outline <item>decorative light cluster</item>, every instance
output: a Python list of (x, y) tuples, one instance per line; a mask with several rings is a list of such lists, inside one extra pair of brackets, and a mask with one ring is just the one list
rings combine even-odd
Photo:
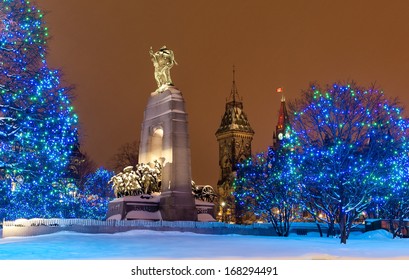
[[(302, 93), (302, 97), (295, 101), (291, 122), (292, 127), (291, 142), (287, 149), (294, 151), (293, 156), (282, 161), (276, 160), (266, 163), (266, 159), (250, 160), (240, 166), (236, 183), (237, 196), (240, 204), (253, 208), (253, 204), (260, 205), (260, 209), (253, 209), (255, 213), (260, 212), (269, 213), (274, 207), (271, 200), (280, 190), (270, 187), (286, 183), (294, 188), (288, 194), (297, 200), (297, 204), (315, 220), (328, 223), (330, 229), (335, 229), (335, 224), (340, 224), (341, 236), (347, 238), (353, 222), (362, 215), (396, 219), (401, 217), (409, 218), (409, 155), (408, 137), (409, 121), (402, 116), (403, 110), (395, 101), (390, 101), (383, 92), (372, 88), (366, 89), (352, 84), (336, 84), (323, 88), (313, 83), (310, 88)], [(295, 186), (299, 186), (299, 197), (295, 196)], [(274, 184), (270, 182), (266, 178), (274, 178)], [(268, 169), (269, 164), (279, 166)], [(284, 202), (285, 198), (279, 198)]]
[[(402, 110), (396, 103), (389, 101), (381, 91), (374, 89), (365, 89), (353, 84), (335, 84), (322, 90), (318, 85), (312, 85), (310, 89), (303, 93), (302, 100), (298, 102), (298, 111), (294, 113), (293, 127), (300, 143), (300, 173), (302, 174), (303, 198), (301, 202), (309, 213), (318, 220), (327, 221), (333, 229), (335, 223), (340, 223), (341, 233), (347, 238), (353, 222), (363, 213), (368, 216), (378, 217), (378, 210), (384, 200), (393, 195), (394, 191), (405, 181), (403, 177), (396, 178), (399, 166), (402, 166), (401, 155), (408, 153), (407, 139), (408, 127), (408, 120), (402, 117)], [(390, 179), (395, 176), (395, 180)]]
[(75, 186), (66, 176), (67, 168), (76, 139), (77, 132), (78, 118), (73, 109), (69, 89), (60, 84), (61, 72), (49, 68), (46, 61), (48, 30), (44, 24), (42, 12), (28, 1), (16, 0), (1, 0), (0, 5), (0, 176), (1, 181), (0, 192), (5, 194), (7, 198), (0, 202), (0, 207), (7, 207), (6, 214), (10, 217), (73, 217), (80, 213), (76, 209), (81, 200)]
[(234, 193), (237, 203), (236, 209), (242, 212), (253, 213), (259, 219), (272, 223), (278, 235), (284, 236), (288, 236), (290, 227), (290, 222), (294, 220), (295, 216), (294, 210), (299, 199), (299, 185), (300, 177), (296, 169), (296, 152), (294, 148), (294, 143), (292, 139), (283, 139), (283, 145), (277, 150), (270, 149), (265, 153), (259, 154), (252, 158), (248, 159), (239, 165), (236, 178), (234, 182)]

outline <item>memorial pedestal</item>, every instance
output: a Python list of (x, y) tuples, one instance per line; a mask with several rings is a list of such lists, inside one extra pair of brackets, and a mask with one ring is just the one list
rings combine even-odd
[(139, 157), (139, 163), (152, 163), (156, 160), (162, 163), (163, 167), (162, 172), (162, 186), (159, 206), (163, 220), (167, 220), (171, 221), (182, 220), (197, 221), (197, 212), (194, 199), (191, 188), (191, 164), (187, 114), (185, 110), (185, 105), (183, 97), (180, 91), (173, 86), (169, 86), (164, 92), (160, 93), (155, 92), (151, 94), (144, 115), (144, 120), (142, 124)]

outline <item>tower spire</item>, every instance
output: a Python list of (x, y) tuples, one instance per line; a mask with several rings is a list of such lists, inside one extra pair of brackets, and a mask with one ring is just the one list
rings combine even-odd
[(284, 137), (289, 138), (290, 136), (290, 124), (287, 110), (286, 106), (286, 102), (284, 94), (281, 89), (280, 91), (282, 94), (281, 103), (278, 115), (278, 119), (275, 132), (273, 134), (273, 148), (276, 149), (280, 146), (280, 144)]
[(231, 92), (230, 96), (233, 102), (239, 101), (239, 96), (235, 80), (235, 65), (233, 65), (233, 79)]

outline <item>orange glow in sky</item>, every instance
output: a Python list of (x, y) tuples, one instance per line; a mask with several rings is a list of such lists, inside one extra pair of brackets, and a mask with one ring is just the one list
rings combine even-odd
[(82, 148), (100, 165), (105, 165), (122, 144), (139, 139), (144, 110), (149, 96), (156, 88), (152, 63), (149, 54), (150, 47), (156, 50), (165, 45), (174, 51), (178, 65), (172, 68), (172, 81), (184, 94), (189, 120), (193, 180), (198, 184), (216, 185), (219, 174), (218, 161), (218, 146), (214, 135), (220, 123), (232, 83), (232, 65), (236, 66), (236, 84), (244, 105), (244, 109), (254, 130), (253, 153), (260, 152), (272, 144), (272, 135), (276, 125), (281, 96), (275, 89), (283, 87), (287, 103), (298, 97), (302, 89), (306, 89), (311, 81), (326, 83), (355, 80), (357, 84), (370, 87), (373, 83), (392, 98), (398, 97), (405, 107), (409, 106), (408, 82), (409, 68), (409, 1), (403, 0), (390, 2), (378, 0), (294, 1), (264, 0), (255, 1), (177, 0), (172, 1), (96, 0), (72, 0), (66, 1), (38, 0), (39, 7), (47, 13), (45, 18), (51, 34), (48, 61), (52, 67), (62, 69), (67, 84), (75, 86), (75, 107), (80, 119)]

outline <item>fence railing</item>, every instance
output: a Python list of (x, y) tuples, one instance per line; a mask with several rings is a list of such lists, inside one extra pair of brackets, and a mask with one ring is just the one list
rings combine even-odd
[[(178, 228), (182, 227), (187, 228), (242, 228), (268, 229), (272, 228), (272, 225), (267, 223), (256, 223), (248, 225), (232, 224), (217, 222), (206, 222), (184, 221), (167, 221), (159, 220), (161, 221), (138, 220), (104, 220), (106, 221), (89, 219), (61, 219), (55, 218), (49, 219), (35, 218), (33, 219), (18, 219), (14, 221), (3, 221), (3, 227), (22, 227), (45, 226), (56, 227), (54, 226), (64, 227), (76, 225), (79, 226), (106, 226), (129, 227), (163, 227)], [(316, 224), (308, 222), (296, 222), (291, 224), (291, 228), (316, 228)], [(324, 224), (322, 228), (326, 228)]]
[[(46, 234), (62, 231), (69, 231), (87, 233), (114, 233), (137, 229), (145, 229), (165, 231), (185, 231), (198, 233), (215, 234), (234, 234), (257, 235), (277, 235), (271, 224), (262, 223), (258, 223), (247, 225), (230, 224), (219, 222), (172, 221), (125, 220), (106, 220), (106, 221), (86, 219), (42, 219), (36, 218), (31, 220), (24, 219), (20, 219), (13, 221), (3, 221), (3, 237), (18, 236), (30, 236)], [(317, 232), (317, 225), (314, 223), (308, 223), (296, 222), (291, 225), (290, 233), (294, 233), (298, 235), (305, 235), (311, 232)], [(364, 231), (364, 226), (354, 230)], [(321, 228), (325, 231), (325, 225)]]
[(230, 224), (218, 222), (206, 222), (184, 221), (167, 221), (129, 220), (106, 220), (106, 221), (87, 219), (44, 219), (36, 218), (34, 219), (20, 219), (13, 221), (3, 221), (3, 227), (35, 227), (39, 226), (58, 227), (67, 227), (75, 225), (78, 226), (107, 226), (114, 227), (112, 226), (121, 227), (158, 227), (181, 228), (230, 228), (235, 229), (244, 228), (249, 229), (253, 228), (262, 229), (269, 229), (273, 227), (269, 224), (256, 223), (251, 225), (246, 225)]

